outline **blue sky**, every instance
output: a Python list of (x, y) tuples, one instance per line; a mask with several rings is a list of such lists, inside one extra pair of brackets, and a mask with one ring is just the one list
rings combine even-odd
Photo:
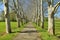
[(60, 7), (59, 7), (55, 15), (56, 16), (59, 18), (60, 18)]
[(3, 11), (4, 7), (3, 3), (1, 6), (0, 4), (0, 11)]

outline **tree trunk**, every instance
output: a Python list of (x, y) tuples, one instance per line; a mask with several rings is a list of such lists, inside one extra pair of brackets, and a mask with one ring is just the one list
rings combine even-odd
[(54, 15), (56, 11), (60, 5), (60, 2), (59, 2), (53, 7), (52, 3), (51, 5), (52, 2), (52, 0), (51, 1), (51, 2), (47, 3), (49, 4), (48, 9), (48, 32), (53, 35), (55, 35), (55, 26), (54, 19)]
[(10, 22), (10, 18), (9, 11), (8, 0), (3, 0), (4, 6), (4, 10), (5, 16), (6, 28), (6, 33), (11, 33), (11, 29)]
[(17, 27), (20, 27), (20, 18), (18, 12), (17, 15)]
[(18, 17), (17, 20), (17, 27), (20, 27), (20, 21)]
[(48, 32), (53, 35), (55, 34), (55, 29), (54, 18), (54, 14), (53, 16), (50, 14), (48, 14)]
[(19, 4), (19, 0), (16, 0), (17, 11), (16, 9), (17, 13), (17, 27), (20, 27), (20, 15)]
[(55, 29), (54, 20), (54, 14), (53, 5), (51, 3), (53, 2), (51, 1), (48, 7), (48, 32), (52, 35), (56, 34), (55, 33)]
[(42, 0), (41, 1), (41, 27), (44, 28), (44, 19), (43, 8)]

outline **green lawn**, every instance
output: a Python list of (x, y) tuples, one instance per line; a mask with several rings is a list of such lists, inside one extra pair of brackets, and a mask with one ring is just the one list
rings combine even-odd
[(48, 26), (48, 22), (45, 22), (44, 25), (45, 28), (43, 30), (41, 27), (37, 26), (35, 26), (37, 25), (33, 23), (33, 24), (40, 33), (41, 38), (44, 40), (60, 40), (60, 21), (58, 22), (55, 21), (55, 31), (56, 35), (55, 36), (51, 35), (49, 35), (49, 33), (47, 31)]
[(17, 27), (17, 22), (11, 22), (11, 25), (12, 33), (8, 34), (7, 35), (5, 31), (6, 29), (5, 22), (0, 22), (0, 40), (12, 40), (18, 33), (20, 31), (24, 28), (25, 25), (22, 26), (22, 24), (20, 28)]

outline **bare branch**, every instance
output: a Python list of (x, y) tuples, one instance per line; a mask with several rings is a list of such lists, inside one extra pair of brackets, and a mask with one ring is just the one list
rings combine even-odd
[(56, 8), (58, 6), (60, 6), (60, 1), (53, 7)]
[(54, 13), (55, 13), (60, 5), (60, 0), (53, 8)]

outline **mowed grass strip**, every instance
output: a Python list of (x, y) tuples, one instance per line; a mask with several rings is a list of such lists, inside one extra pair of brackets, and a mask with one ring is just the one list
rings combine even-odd
[(5, 30), (6, 32), (6, 29), (5, 22), (0, 22), (0, 40), (11, 40), (23, 29), (26, 24), (25, 25), (21, 25), (21, 27), (19, 29), (17, 26), (17, 22), (11, 22), (11, 27), (12, 33), (8, 34), (6, 34)]
[(44, 40), (60, 40), (60, 21), (58, 22), (55, 21), (55, 33), (56, 35), (55, 36), (51, 35), (47, 32), (48, 28), (48, 24), (47, 20), (44, 24), (44, 28), (45, 27), (43, 30), (40, 26), (37, 26), (34, 22), (33, 24), (35, 27), (40, 33), (41, 38)]

